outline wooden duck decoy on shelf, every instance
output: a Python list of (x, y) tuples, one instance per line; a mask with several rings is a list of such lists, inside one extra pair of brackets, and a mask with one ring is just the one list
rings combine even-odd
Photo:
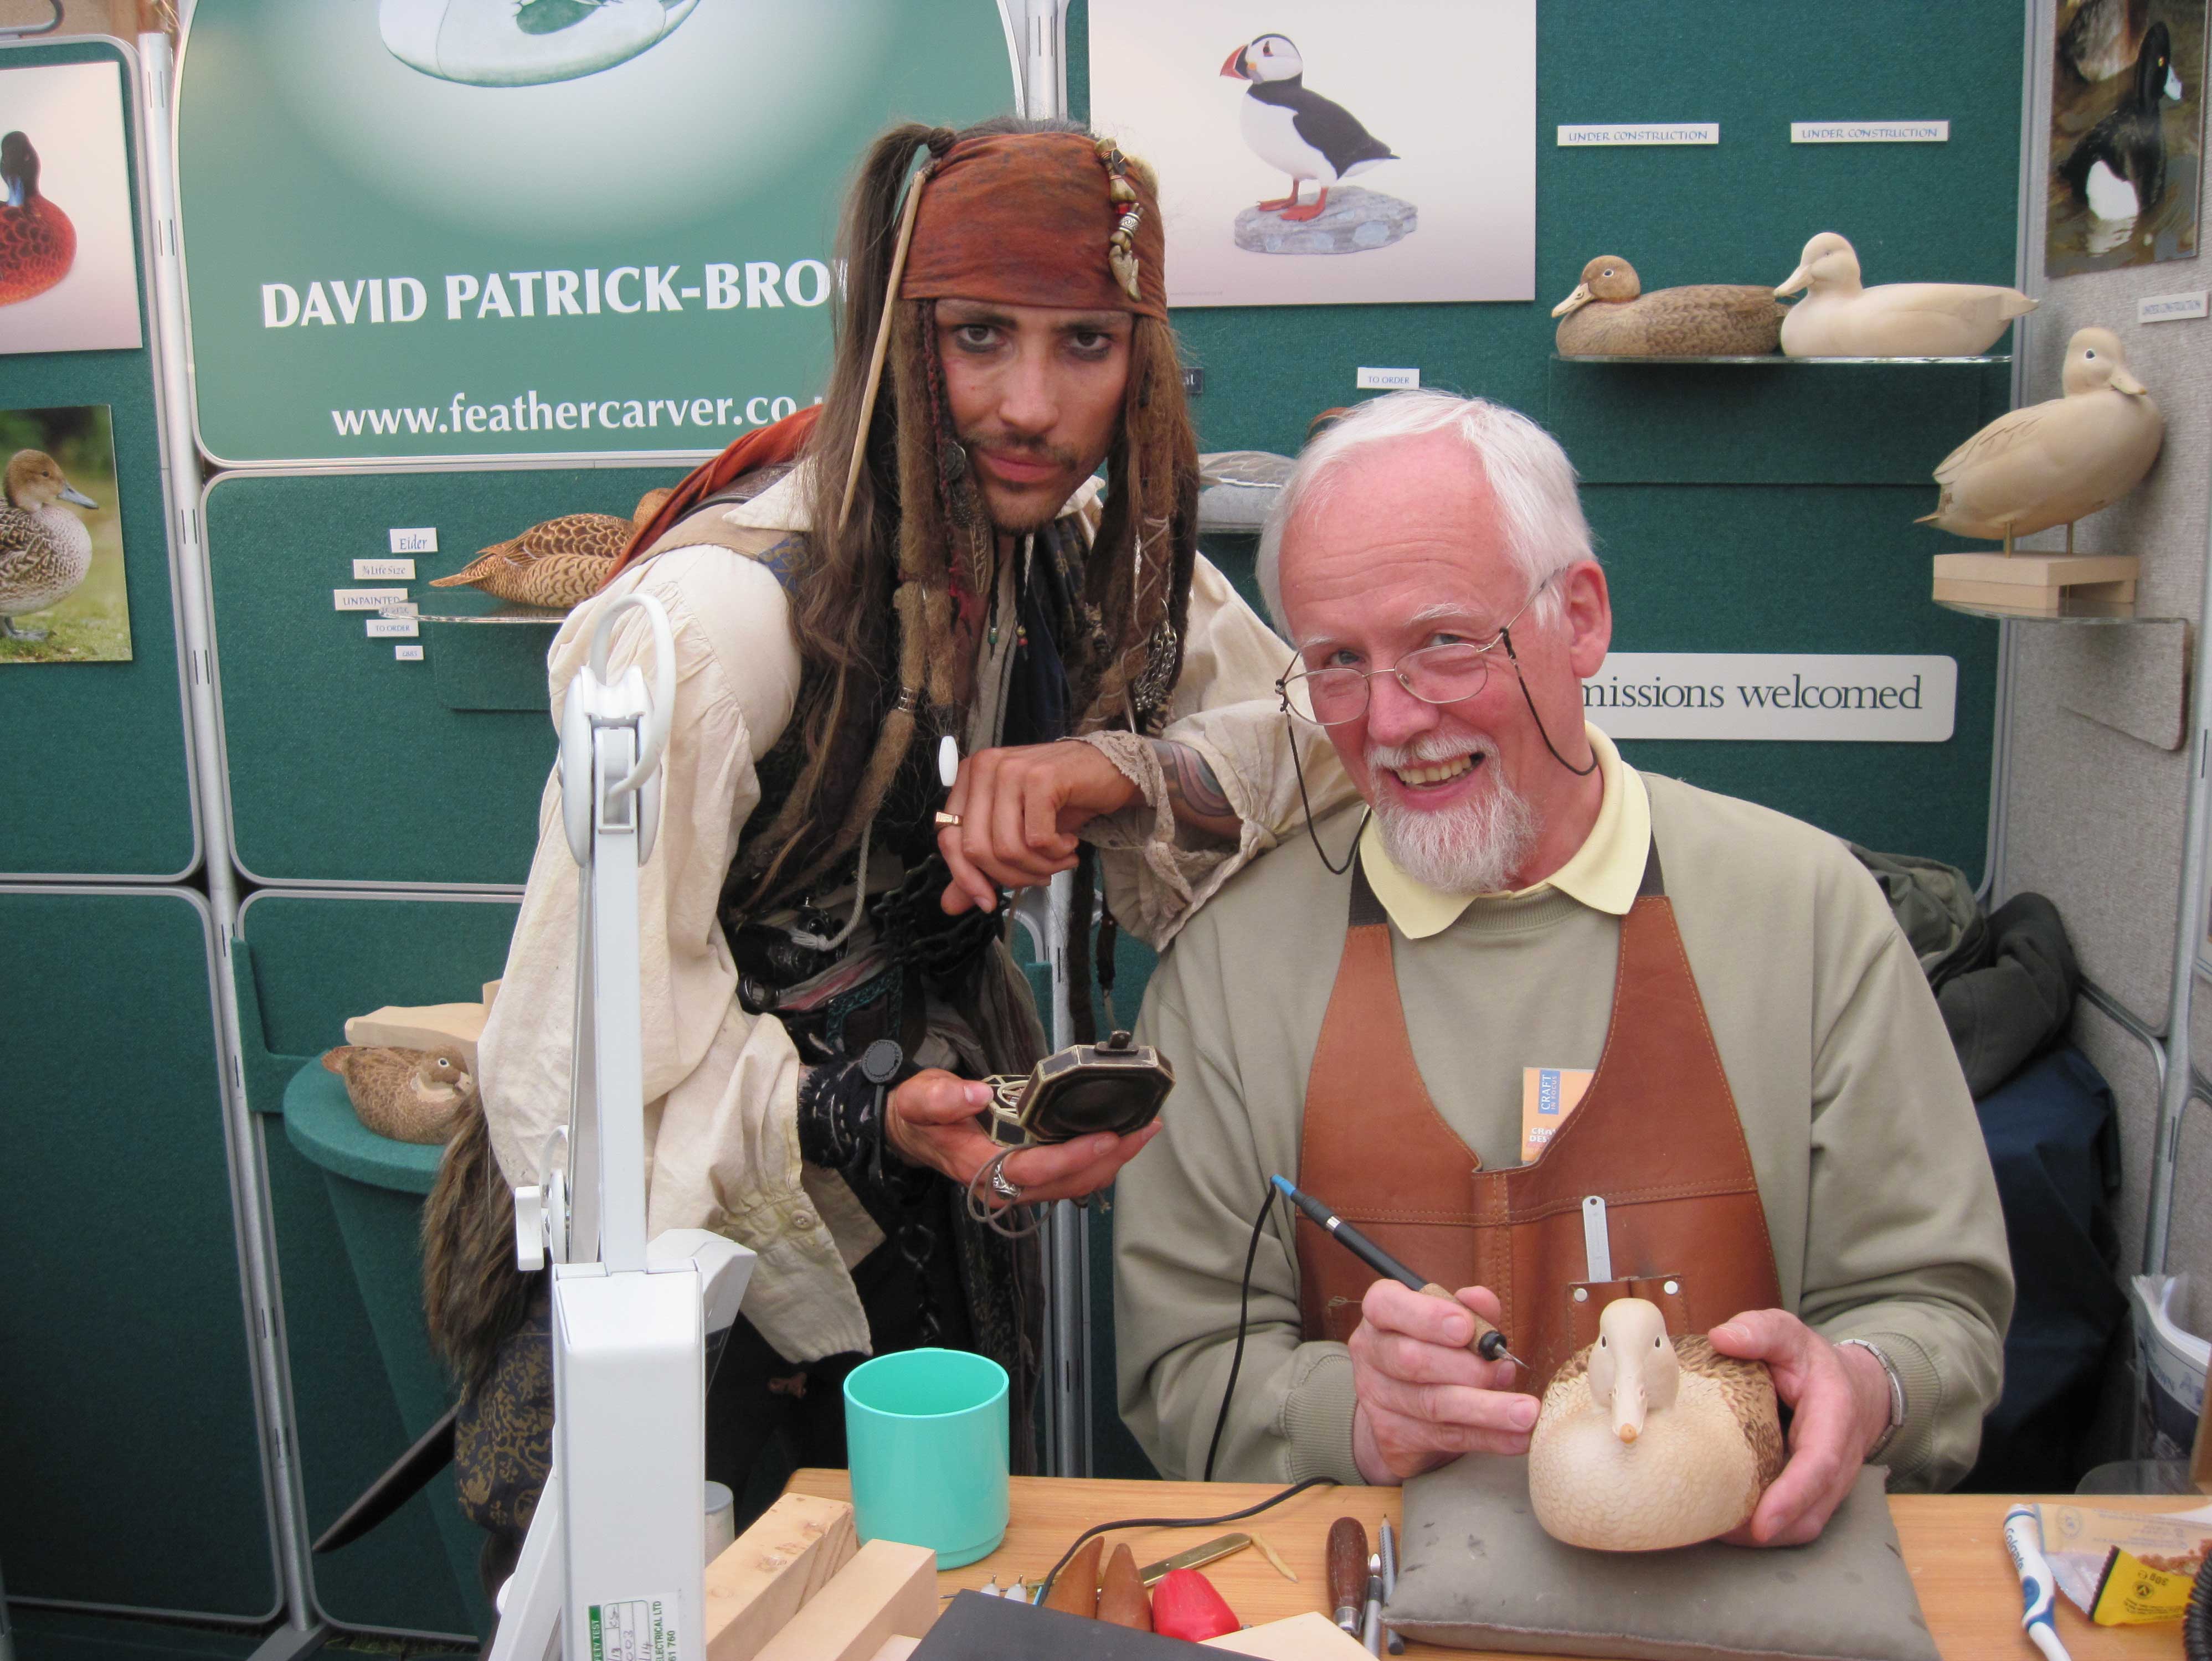
[(76, 246), (76, 232), (65, 211), (40, 193), (40, 160), (27, 135), (15, 130), (0, 138), (0, 185), (5, 185), (5, 205), (0, 205), (0, 304), (12, 303), (39, 294), (57, 285), (71, 270)]
[(475, 1100), (477, 1087), (457, 1052), (342, 1045), (323, 1054), (322, 1066), (344, 1079), (348, 1097), (363, 1125), (378, 1135), (410, 1143), (442, 1144), (459, 1128), (462, 1113)]
[(1562, 356), (1759, 355), (1776, 351), (1785, 309), (1763, 285), (1704, 284), (1679, 287), (1644, 294), (1635, 268), (1619, 256), (1601, 255), (1585, 264), (1576, 288), (1552, 311), (1560, 320), (1554, 339)]
[(1563, 1365), (1547, 1388), (1529, 1446), (1528, 1474), (1533, 1508), (1546, 1532), (1568, 1544), (1607, 1550), (1654, 1550), (1694, 1543), (1729, 1532), (1745, 1521), (1784, 1464), (1784, 1446), (1772, 1380), (1765, 1365), (1722, 1355), (1703, 1335), (1668, 1338), (1661, 1309), (1644, 1300), (1626, 1298), (1608, 1304), (1600, 1316), (1598, 1340)]
[(539, 523), (508, 540), (490, 545), (459, 572), (431, 581), (432, 587), (472, 586), (518, 604), (567, 610), (589, 597), (604, 583), (635, 530), (650, 519), (667, 494), (664, 489), (647, 493), (630, 521), (599, 512), (568, 514)]
[(2156, 458), (2162, 442), (2163, 416), (2142, 383), (2129, 370), (2117, 335), (2094, 325), (2077, 330), (2068, 343), (2061, 397), (2011, 411), (1989, 424), (1952, 452), (1934, 471), (1941, 490), (1936, 512), (1918, 520), (1960, 536), (2002, 538), (2008, 554), (2016, 536), (2064, 523), (2070, 552), (2072, 523), (2118, 500), (2141, 482)]
[(1783, 352), (1792, 357), (1879, 357), (1966, 356), (1983, 353), (2002, 334), (2011, 319), (2033, 311), (2038, 303), (2016, 289), (1989, 285), (1917, 282), (1863, 288), (1859, 262), (1850, 243), (1838, 233), (1824, 231), (1806, 243), (1798, 267), (1773, 291), (1778, 299), (1808, 288), (1808, 297), (1790, 309), (1780, 327)]
[(14, 617), (52, 607), (82, 584), (91, 565), (92, 544), (89, 530), (79, 518), (55, 504), (63, 500), (90, 509), (98, 504), (70, 484), (58, 464), (44, 452), (23, 449), (12, 457), (4, 473), (5, 508), (0, 508), (0, 638), (32, 641), (46, 639), (46, 631), (16, 627)]

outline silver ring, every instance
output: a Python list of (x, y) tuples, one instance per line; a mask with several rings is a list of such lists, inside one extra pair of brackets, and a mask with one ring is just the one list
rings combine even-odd
[(1007, 1178), (1004, 1172), (1002, 1161), (994, 1163), (989, 1173), (989, 1183), (993, 1191), (1006, 1199), (1010, 1203), (1020, 1202), (1023, 1188)]

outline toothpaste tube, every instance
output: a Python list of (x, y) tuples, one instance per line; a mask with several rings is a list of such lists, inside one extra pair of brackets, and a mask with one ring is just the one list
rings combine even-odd
[(2003, 1537), (2022, 1585), (2024, 1629), (2048, 1661), (2071, 1661), (2056, 1632), (2053, 1616), (2055, 1587), (2051, 1568), (2043, 1554), (2040, 1526), (2033, 1506), (2022, 1504), (2011, 1506), (2003, 1520)]

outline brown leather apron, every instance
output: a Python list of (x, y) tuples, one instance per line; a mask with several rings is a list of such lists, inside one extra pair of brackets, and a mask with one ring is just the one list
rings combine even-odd
[[(1504, 1330), (1540, 1391), (1562, 1361), (1595, 1337), (1598, 1310), (1623, 1295), (1660, 1305), (1671, 1333), (1703, 1332), (1741, 1311), (1780, 1305), (1779, 1284), (1749, 1152), (1668, 898), (1654, 842), (1637, 899), (1621, 923), (1616, 989), (1600, 1064), (1581, 1101), (1532, 1164), (1491, 1172), (1437, 1112), (1416, 1065), (1396, 985), (1389, 918), (1355, 863), (1346, 940), (1309, 1076), (1297, 1180), (1410, 1268), (1448, 1287), (1487, 1286), (1501, 1299)], [(1297, 1232), (1304, 1336), (1341, 1342), (1356, 1328), (1373, 1270), (1310, 1224)], [(1588, 1281), (1583, 1201), (1593, 1194), (1605, 1200), (1613, 1279)]]

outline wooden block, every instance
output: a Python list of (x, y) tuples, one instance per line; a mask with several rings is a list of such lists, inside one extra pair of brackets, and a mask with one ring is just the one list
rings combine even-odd
[(765, 1644), (790, 1622), (805, 1603), (854, 1558), (859, 1548), (850, 1504), (806, 1494), (786, 1494), (707, 1567), (705, 1584), (705, 1629), (708, 1661), (752, 1661)]
[(1934, 600), (2014, 611), (2030, 615), (2057, 615), (2068, 602), (2131, 604), (2136, 598), (2134, 582), (2118, 582), (2071, 585), (2062, 589), (2037, 589), (2022, 585), (1958, 581), (1938, 579), (1932, 584), (1931, 596)]
[(928, 1549), (878, 1539), (867, 1543), (757, 1653), (757, 1661), (871, 1661), (889, 1637), (922, 1637), (934, 1622), (939, 1609), (935, 1553)]
[(870, 1661), (907, 1661), (919, 1646), (921, 1640), (917, 1638), (904, 1636), (894, 1636), (885, 1640)]
[(2055, 587), (2082, 583), (2132, 580), (2139, 576), (2140, 559), (2131, 556), (1991, 553), (1939, 555), (1934, 557), (1934, 575), (1940, 579), (2027, 585), (2034, 587)]
[(1247, 1628), (1203, 1641), (1204, 1645), (1226, 1652), (1259, 1658), (1263, 1661), (1363, 1661), (1368, 1653), (1362, 1643), (1349, 1637), (1326, 1616), (1310, 1610), (1295, 1616)]
[(477, 1071), (477, 1052), (487, 1012), (481, 1003), (452, 1003), (432, 1006), (387, 1006), (346, 1021), (346, 1043), (352, 1045), (415, 1050), (458, 1048), (471, 1075)]

